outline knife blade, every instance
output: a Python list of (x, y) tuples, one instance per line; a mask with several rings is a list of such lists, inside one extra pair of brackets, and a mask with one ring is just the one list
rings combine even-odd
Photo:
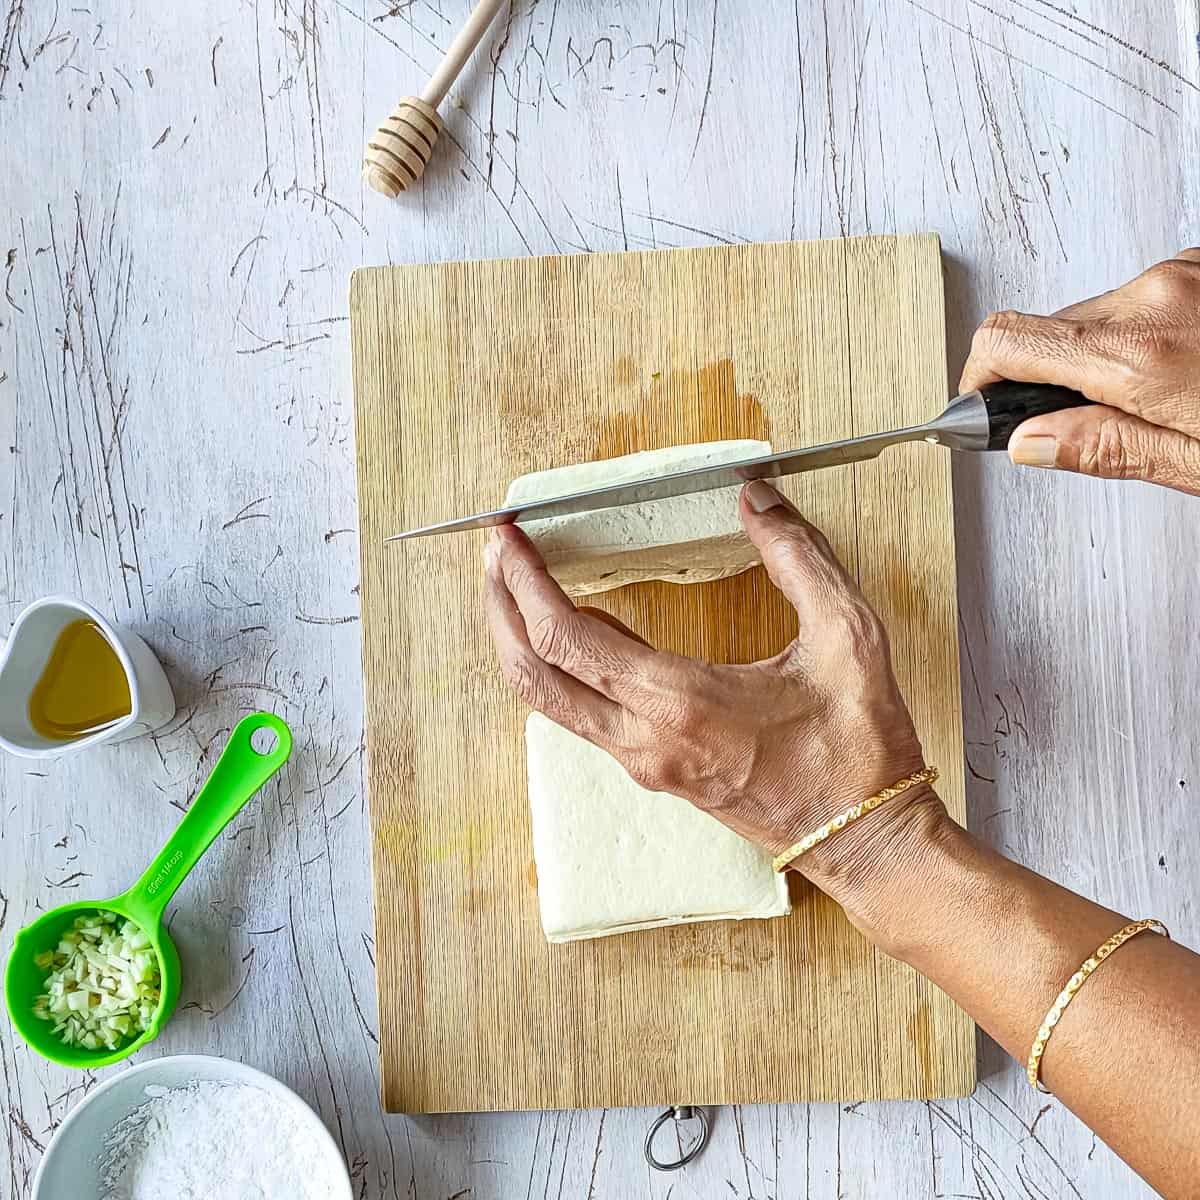
[(1046, 385), (1002, 381), (954, 398), (938, 416), (925, 424), (764, 456), (656, 476), (641, 480), (587, 490), (523, 505), (504, 507), (418, 527), (384, 539), (388, 542), (543, 519), (649, 502), (768, 479), (873, 459), (889, 447), (906, 442), (923, 441), (960, 451), (1004, 450), (1015, 427), (1029, 417), (1092, 403), (1078, 391)]

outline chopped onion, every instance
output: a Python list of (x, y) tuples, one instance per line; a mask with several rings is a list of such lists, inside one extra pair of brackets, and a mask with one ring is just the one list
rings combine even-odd
[(100, 911), (75, 918), (72, 929), (63, 934), (56, 948), (34, 956), (37, 968), (48, 972), (42, 993), (34, 1000), (34, 1016), (53, 1023), (53, 1031), (66, 1044), (92, 1049), (116, 1050), (125, 1040), (142, 1035), (149, 1027), (159, 1003), (160, 978), (157, 957), (145, 932), (135, 923), (111, 912)]

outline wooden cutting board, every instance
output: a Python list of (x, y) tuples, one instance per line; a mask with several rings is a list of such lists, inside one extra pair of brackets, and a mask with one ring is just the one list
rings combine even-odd
[[(871, 948), (824, 896), (797, 880), (791, 918), (675, 927), (556, 947), (545, 943), (538, 918), (523, 752), (523, 709), (501, 683), (481, 611), (480, 533), (383, 545), (386, 534), (500, 504), (509, 479), (524, 472), (662, 446), (734, 437), (768, 438), (779, 450), (919, 422), (946, 402), (943, 291), (937, 238), (922, 236), (360, 269), (351, 284), (362, 582), (362, 612), (383, 1104), (408, 1113), (688, 1103), (708, 1104), (965, 1095), (975, 1086), (973, 1025), (935, 986)], [(890, 628), (898, 674), (950, 810), (962, 820), (964, 795), (949, 453), (919, 444), (889, 452), (878, 462), (804, 475), (787, 489), (848, 563)], [(760, 569), (720, 583), (681, 587), (662, 583), (625, 588), (599, 600), (655, 644), (720, 661), (747, 661), (779, 651), (793, 635), (795, 619)]]

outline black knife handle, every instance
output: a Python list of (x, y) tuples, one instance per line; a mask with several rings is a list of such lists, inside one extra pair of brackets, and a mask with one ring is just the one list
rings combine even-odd
[(1013, 431), (1026, 419), (1092, 403), (1086, 396), (1075, 390), (1051, 385), (1008, 381), (1001, 381), (982, 387), (980, 391), (984, 399), (989, 423), (988, 450), (1005, 450)]

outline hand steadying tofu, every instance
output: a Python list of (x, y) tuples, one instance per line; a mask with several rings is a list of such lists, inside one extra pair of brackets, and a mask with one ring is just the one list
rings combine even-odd
[[(923, 766), (921, 746), (892, 671), (886, 634), (877, 616), (822, 537), (775, 489), (760, 481), (743, 488), (738, 515), (772, 580), (798, 610), (800, 634), (783, 652), (765, 661), (740, 665), (714, 664), (654, 649), (613, 618), (578, 609), (553, 577), (529, 536), (517, 526), (499, 527), (486, 547), (486, 606), (504, 677), (529, 706), (612, 755), (641, 788), (684, 798), (772, 855), (843, 810)], [(840, 834), (798, 861), (798, 870), (823, 883), (825, 870), (886, 869), (888, 839), (930, 810), (945, 812), (934, 792), (919, 786)]]
[[(544, 934), (555, 943), (690, 922), (782, 916), (790, 911), (787, 882), (773, 871), (769, 856), (676, 796), (642, 788), (603, 750), (534, 712), (526, 725), (528, 779), (540, 913)], [(738, 487), (534, 522), (524, 527), (555, 579), (569, 595), (580, 597), (651, 579), (686, 584), (715, 580), (744, 571), (759, 562), (758, 550), (745, 535), (738, 514)], [(508, 505), (771, 453), (769, 442), (740, 440), (673, 447), (544, 471), (514, 479), (505, 498)]]

